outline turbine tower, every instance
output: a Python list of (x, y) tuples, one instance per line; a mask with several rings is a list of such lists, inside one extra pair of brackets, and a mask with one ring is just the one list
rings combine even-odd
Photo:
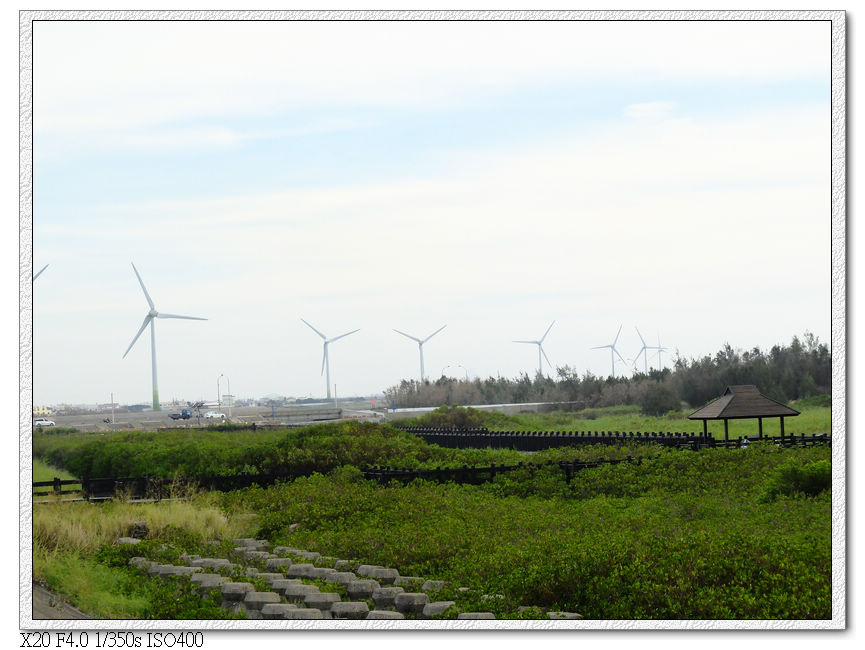
[(651, 349), (646, 343), (638, 329), (639, 328), (635, 328), (642, 343), (642, 347), (634, 359), (635, 364), (641, 353), (644, 357), (644, 374), (648, 375), (647, 356), (646, 350)]
[(667, 348), (661, 346), (659, 334), (658, 335), (658, 345), (647, 348), (659, 351), (658, 352), (658, 368), (659, 372), (662, 368), (661, 357), (661, 352), (667, 350)]
[(423, 383), (424, 379), (423, 345), (434, 336), (446, 327), (446, 324), (424, 339), (417, 338), (399, 330), (394, 329), (394, 331), (404, 336), (417, 342), (418, 343), (420, 358), (420, 382)]
[(47, 267), (50, 264), (46, 264), (42, 269), (33, 276), (33, 281), (35, 281), (39, 276)]
[(518, 340), (512, 341), (517, 343), (536, 344), (538, 347), (539, 364), (538, 373), (540, 376), (542, 373), (542, 361), (541, 354), (551, 368), (553, 367), (541, 345), (555, 322), (553, 320), (543, 336), (540, 340)]
[(137, 277), (150, 309), (145, 317), (141, 326), (123, 356), (124, 359), (146, 327), (150, 324), (152, 365), (153, 410), (157, 411), (161, 410), (158, 396), (156, 351), (155, 336), (155, 326), (154, 322), (156, 318), (199, 320), (208, 320), (205, 318), (193, 317), (161, 313), (157, 311), (133, 262), (132, 264), (133, 269)]
[(622, 325), (621, 324), (619, 330), (612, 344), (605, 345), (601, 346), (597, 346), (590, 349), (597, 349), (610, 348), (611, 354), (611, 376), (615, 378), (615, 359), (614, 355), (617, 355), (624, 362), (625, 362), (624, 358), (619, 353), (615, 346), (620, 334), (622, 329)]
[(328, 345), (337, 340), (359, 331), (359, 329), (354, 330), (333, 338), (328, 339), (325, 335), (315, 328), (305, 320), (301, 318), (302, 321), (322, 338), (324, 342), (323, 349), (322, 374), (326, 371), (327, 393), (327, 399), (331, 400), (331, 389), (329, 367)]

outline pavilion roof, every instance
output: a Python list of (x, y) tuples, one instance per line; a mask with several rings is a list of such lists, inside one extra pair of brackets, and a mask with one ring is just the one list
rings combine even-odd
[(689, 419), (699, 420), (720, 419), (742, 419), (749, 418), (798, 416), (800, 412), (760, 393), (755, 385), (736, 385), (727, 387), (723, 395), (709, 404), (689, 415)]

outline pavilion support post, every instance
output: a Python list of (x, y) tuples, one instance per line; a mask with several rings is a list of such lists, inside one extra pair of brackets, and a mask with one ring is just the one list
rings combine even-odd
[(707, 427), (707, 421), (705, 418), (703, 421), (703, 431), (704, 437), (707, 437), (708, 436)]
[(724, 431), (725, 441), (729, 441), (728, 423), (728, 419), (724, 419)]
[(763, 433), (762, 418), (758, 418), (758, 437), (762, 439), (763, 437)]
[(784, 418), (782, 415), (780, 418), (780, 435), (782, 439), (783, 439), (785, 435), (784, 422)]

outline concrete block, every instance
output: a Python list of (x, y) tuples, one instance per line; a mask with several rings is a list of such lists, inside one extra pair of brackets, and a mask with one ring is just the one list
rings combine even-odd
[(134, 545), (140, 543), (141, 541), (140, 539), (133, 537), (120, 537), (115, 541), (115, 545), (122, 545), (129, 544)]
[(381, 588), (380, 584), (374, 580), (355, 580), (346, 585), (347, 592), (350, 600), (364, 600), (370, 598), (373, 594), (373, 593)]
[(572, 612), (551, 612), (553, 611), (547, 613), (548, 618), (551, 620), (577, 620), (583, 618), (580, 614)]
[(330, 611), (332, 619), (338, 619), (361, 620), (367, 617), (369, 610), (368, 606), (366, 602), (341, 602), (333, 602), (330, 607)]
[(256, 539), (250, 538), (238, 538), (231, 540), (235, 547), (247, 547), (256, 546), (258, 543)]
[(351, 563), (347, 560), (338, 559), (334, 563), (334, 568), (338, 571), (342, 572), (351, 570)]
[(191, 576), (191, 575), (202, 571), (203, 569), (199, 567), (175, 566), (171, 572), (167, 575), (178, 576)]
[(422, 614), (424, 607), (430, 602), (429, 597), (426, 593), (411, 593), (405, 592), (396, 595), (394, 601), (394, 605), (397, 610), (405, 614), (407, 613), (416, 614)]
[(254, 567), (248, 567), (244, 569), (243, 568), (242, 574), (248, 577), (256, 577), (259, 573), (258, 569)]
[(355, 572), (360, 576), (368, 578), (372, 578), (372, 572), (376, 569), (385, 568), (379, 565), (375, 565), (361, 564)]
[(183, 553), (179, 556), (179, 560), (186, 565), (191, 566), (191, 562), (195, 560), (200, 559), (201, 556), (195, 554), (191, 555)]
[(305, 619), (323, 619), (325, 617), (321, 610), (310, 608), (298, 608), (290, 610), (286, 610), (283, 615), (284, 619), (292, 620)]
[(426, 580), (421, 587), (421, 591), (426, 592), (431, 592), (441, 590), (445, 585), (445, 581), (433, 580)]
[(399, 573), (396, 569), (381, 567), (372, 570), (369, 577), (376, 580), (383, 585), (393, 585), (396, 578), (399, 578)]
[(319, 566), (333, 568), (337, 558), (330, 556), (321, 556), (315, 563)]
[(351, 582), (358, 579), (354, 573), (350, 572), (336, 572), (325, 575), (324, 579), (326, 583), (333, 583), (347, 585)]
[(437, 602), (432, 602), (425, 605), (422, 611), (421, 616), (422, 619), (429, 619), (442, 614), (455, 605), (455, 601), (435, 601)]
[(282, 573), (270, 572), (260, 572), (254, 577), (265, 581), (272, 585), (274, 581), (279, 580), (285, 579), (285, 577)]
[(147, 568), (148, 575), (153, 576), (159, 576), (164, 567), (172, 565), (166, 565), (155, 563), (151, 563)]
[(263, 551), (253, 550), (247, 550), (240, 554), (247, 560), (250, 561), (256, 561), (266, 559), (269, 557), (269, 553)]
[(319, 593), (319, 588), (313, 585), (300, 584), (286, 586), (283, 593), (286, 600), (293, 603), (302, 603), (307, 595), (313, 593)]
[(278, 603), (280, 602), (280, 597), (277, 593), (268, 591), (264, 592), (253, 591), (245, 594), (243, 601), (248, 610), (260, 610), (265, 604)]
[(153, 565), (157, 563), (151, 561), (144, 557), (136, 556), (129, 559), (128, 565), (141, 569), (146, 569)]
[(271, 583), (271, 588), (282, 596), (286, 595), (285, 594), (285, 589), (290, 586), (295, 585), (300, 585), (304, 583), (299, 579), (284, 579), (282, 580), (277, 580)]
[(366, 620), (400, 620), (406, 617), (400, 612), (384, 610), (372, 610), (366, 615)]
[(277, 557), (267, 559), (265, 563), (265, 570), (271, 571), (285, 567), (290, 567), (293, 563), (291, 559), (285, 558), (281, 558)]
[(225, 582), (220, 586), (220, 590), (223, 600), (229, 602), (242, 601), (247, 593), (251, 592), (255, 589), (252, 584), (245, 582)]
[(289, 554), (296, 554), (300, 550), (293, 547), (285, 546), (278, 546), (273, 549), (274, 553), (279, 556), (283, 556)]
[(321, 556), (321, 554), (317, 552), (303, 551), (299, 551), (295, 553), (295, 554), (311, 562), (318, 560)]
[(220, 586), (228, 581), (227, 577), (209, 573), (196, 573), (190, 577), (190, 583), (197, 587), (199, 593), (204, 594), (208, 591), (213, 590), (219, 590)]
[(383, 587), (376, 591), (371, 595), (377, 609), (390, 609), (394, 607), (394, 602), (397, 595), (406, 591), (401, 587)]
[(293, 604), (279, 603), (269, 603), (263, 605), (261, 609), (261, 615), (263, 620), (272, 620), (283, 619), (286, 611), (297, 609), (297, 606)]
[(335, 593), (321, 592), (316, 593), (309, 593), (304, 599), (304, 604), (308, 607), (318, 609), (324, 612), (330, 610), (333, 604), (341, 601), (339, 594)]
[(495, 616), (490, 612), (466, 612), (458, 614), (457, 619), (460, 620), (486, 620), (495, 619)]
[(310, 563), (297, 563), (299, 564), (294, 564), (286, 568), (285, 573), (286, 577), (293, 578), (306, 578), (309, 576), (309, 572), (316, 568)]
[(331, 574), (336, 573), (336, 570), (332, 568), (318, 567), (314, 567), (308, 571), (308, 577), (311, 579), (326, 579), (327, 576)]

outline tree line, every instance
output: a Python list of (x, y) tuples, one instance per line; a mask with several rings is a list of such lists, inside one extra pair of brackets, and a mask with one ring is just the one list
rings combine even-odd
[(433, 381), (404, 380), (384, 391), (389, 407), (402, 408), (454, 405), (542, 402), (569, 402), (572, 410), (596, 407), (639, 404), (646, 413), (658, 414), (680, 409), (683, 401), (690, 407), (698, 407), (720, 396), (728, 385), (753, 384), (765, 395), (782, 403), (831, 392), (831, 355), (828, 346), (807, 331), (802, 338), (794, 337), (788, 346), (776, 345), (766, 352), (756, 347), (748, 351), (734, 349), (728, 344), (715, 354), (689, 360), (676, 354), (671, 368), (637, 373), (630, 377), (599, 377), (587, 372), (582, 375), (569, 366), (557, 367), (554, 377), (524, 373), (515, 378), (493, 377), (469, 380), (443, 376)]

